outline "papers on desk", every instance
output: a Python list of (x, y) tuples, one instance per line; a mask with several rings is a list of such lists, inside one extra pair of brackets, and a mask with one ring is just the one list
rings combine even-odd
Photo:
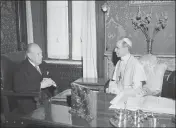
[(65, 90), (62, 92), (51, 98), (52, 101), (67, 101), (67, 96), (71, 95), (71, 89), (66, 89), (68, 90)]
[(114, 99), (110, 101), (111, 105), (109, 108), (110, 109), (123, 109), (125, 108), (125, 104), (124, 104), (126, 101), (126, 109), (130, 110), (135, 111), (138, 109), (149, 112), (170, 114), (175, 114), (175, 100), (170, 99), (166, 98), (153, 96), (137, 97), (132, 97), (128, 95), (124, 95), (124, 93), (120, 93), (122, 94), (117, 95)]
[(149, 96), (145, 96), (147, 97), (144, 97), (144, 101), (142, 105), (143, 112), (144, 111), (151, 111), (157, 113), (162, 113), (171, 114), (175, 114), (175, 100), (170, 99), (162, 97)]
[(134, 111), (138, 109), (139, 109), (140, 106), (138, 105), (140, 105), (142, 101), (140, 100), (143, 100), (139, 97), (135, 97), (135, 101), (134, 99), (133, 101), (134, 96), (133, 98), (132, 96), (127, 94), (123, 92), (120, 92), (114, 99), (110, 101), (111, 105), (109, 108), (112, 109), (124, 109), (125, 107), (125, 101), (126, 103), (126, 109), (132, 110)]

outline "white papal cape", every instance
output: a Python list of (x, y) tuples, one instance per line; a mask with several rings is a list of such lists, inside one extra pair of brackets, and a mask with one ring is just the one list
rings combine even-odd
[(143, 67), (139, 61), (132, 55), (130, 55), (127, 61), (124, 66), (126, 67), (124, 68), (123, 66), (123, 70), (121, 70), (122, 66), (121, 67), (122, 63), (122, 60), (118, 61), (115, 68), (113, 76), (113, 81), (114, 79), (117, 83), (121, 83), (124, 87), (124, 88), (133, 87), (131, 88), (136, 88), (141, 87), (142, 84), (141, 83), (142, 81), (146, 81), (146, 75), (144, 71)]

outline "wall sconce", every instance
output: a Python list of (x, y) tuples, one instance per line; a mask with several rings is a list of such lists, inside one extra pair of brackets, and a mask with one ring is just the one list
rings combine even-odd
[(107, 2), (105, 2), (101, 7), (102, 11), (108, 15), (106, 16), (109, 16), (109, 12), (110, 8)]
[(105, 14), (108, 10), (108, 6), (107, 3), (104, 3), (102, 6), (102, 10)]

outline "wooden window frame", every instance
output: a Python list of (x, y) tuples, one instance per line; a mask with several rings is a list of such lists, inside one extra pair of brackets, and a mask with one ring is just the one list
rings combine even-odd
[(44, 20), (45, 28), (44, 30), (46, 43), (45, 44), (45, 53), (44, 51), (45, 57), (48, 61), (49, 60), (58, 61), (56, 60), (67, 61), (73, 61), (77, 62), (82, 60), (73, 60), (72, 57), (72, 42), (73, 44), (72, 35), (72, 1), (70, 1), (68, 0), (68, 32), (69, 38), (68, 36), (69, 40), (69, 58), (67, 59), (58, 59), (48, 58), (47, 47), (47, 42), (48, 44), (47, 39), (47, 1), (44, 1), (44, 11), (43, 9), (44, 13)]

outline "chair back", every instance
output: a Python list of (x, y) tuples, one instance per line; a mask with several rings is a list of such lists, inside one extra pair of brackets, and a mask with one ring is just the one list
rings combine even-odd
[(165, 80), (162, 90), (161, 96), (163, 97), (170, 98), (175, 100), (176, 99), (175, 90), (175, 83), (176, 75), (175, 77), (176, 70), (174, 71), (170, 71), (169, 74)]
[(167, 68), (167, 65), (163, 63), (158, 63), (158, 61), (157, 57), (151, 54), (147, 54), (138, 59), (142, 64), (144, 68), (145, 74), (146, 72), (147, 79), (146, 84), (147, 88), (148, 88), (153, 92), (157, 91), (161, 92), (163, 83), (164, 74)]
[(6, 90), (13, 90), (13, 76), (14, 72), (17, 68), (19, 62), (20, 63), (25, 57), (24, 52), (14, 52), (16, 53), (5, 54), (1, 55), (1, 89)]
[(1, 77), (2, 87), (0, 87), (4, 89), (2, 90), (12, 90), (13, 88), (13, 74), (17, 65), (17, 64), (8, 58), (8, 57), (1, 55)]

